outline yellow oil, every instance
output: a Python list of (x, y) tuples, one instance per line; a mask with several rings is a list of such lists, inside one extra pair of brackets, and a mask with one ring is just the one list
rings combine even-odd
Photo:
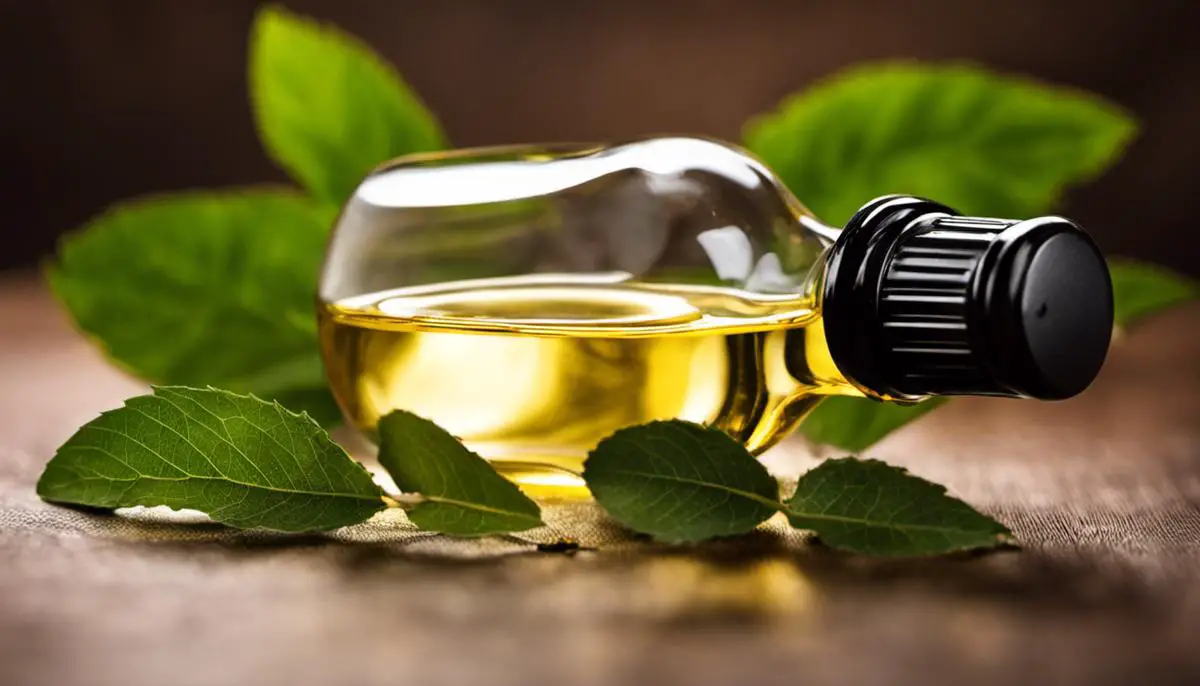
[(678, 418), (718, 426), (758, 454), (791, 430), (823, 393), (847, 392), (848, 386), (829, 359), (813, 301), (797, 296), (757, 296), (729, 288), (635, 284), (601, 276), (541, 275), (470, 281), (368, 294), (319, 307), (321, 344), (331, 385), (348, 419), (371, 439), (378, 419), (398, 407), (431, 419), (458, 437), (528, 491), (540, 495), (581, 495), (581, 466), (588, 452), (603, 438), (622, 427), (658, 419)]

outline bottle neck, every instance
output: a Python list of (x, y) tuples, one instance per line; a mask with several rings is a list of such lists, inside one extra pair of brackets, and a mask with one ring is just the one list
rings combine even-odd
[(839, 227), (828, 226), (815, 217), (805, 212), (796, 211), (795, 214), (796, 220), (805, 233), (817, 237), (820, 242), (827, 247), (833, 245), (841, 234), (843, 229)]
[[(808, 325), (787, 331), (784, 345), (785, 361), (787, 370), (792, 379), (803, 388), (806, 394), (831, 395), (872, 398), (882, 400), (894, 400), (898, 399), (857, 384), (840, 369), (829, 347), (824, 319), (818, 315)], [(823, 265), (818, 265), (823, 272)]]

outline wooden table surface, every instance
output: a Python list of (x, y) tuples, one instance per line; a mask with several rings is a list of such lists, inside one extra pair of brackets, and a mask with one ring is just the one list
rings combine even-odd
[[(925, 560), (875, 560), (837, 554), (773, 532), (682, 549), (630, 541), (594, 552), (549, 554), (516, 540), (452, 541), (418, 534), (387, 518), (328, 536), (288, 536), (226, 530), (208, 523), (165, 523), (152, 514), (126, 517), (90, 515), (48, 506), (34, 495), (35, 480), (57, 446), (82, 423), (145, 388), (108, 367), (71, 329), (31, 275), (0, 277), (0, 684), (461, 684), (656, 684), (677, 681), (704, 684), (1107, 684), (1200, 683), (1200, 304), (1155, 317), (1120, 338), (1099, 381), (1081, 397), (1057, 404), (960, 399), (884, 440), (871, 454), (948, 485), (953, 492), (1012, 526), (1023, 550)], [(812, 464), (805, 447), (793, 441), (768, 457), (782, 472)]]

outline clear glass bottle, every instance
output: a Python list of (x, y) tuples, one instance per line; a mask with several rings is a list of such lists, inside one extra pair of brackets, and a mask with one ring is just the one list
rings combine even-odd
[(372, 439), (377, 419), (398, 407), (435, 420), (532, 493), (578, 494), (582, 461), (600, 439), (621, 427), (657, 419), (679, 418), (716, 425), (757, 453), (780, 441), (824, 396), (840, 394), (911, 403), (941, 393), (1060, 399), (1076, 394), (1093, 380), (1106, 355), (1112, 324), (1111, 284), (1103, 258), (1086, 233), (1065, 218), (1018, 220), (966, 217), (929, 200), (893, 195), (868, 202), (841, 230), (821, 223), (758, 161), (741, 149), (714, 140), (675, 137), (646, 139), (618, 145), (532, 146), (455, 151), (401, 158), (364, 179), (342, 212), (329, 245), (319, 290), (319, 329), (328, 378), (348, 421)]

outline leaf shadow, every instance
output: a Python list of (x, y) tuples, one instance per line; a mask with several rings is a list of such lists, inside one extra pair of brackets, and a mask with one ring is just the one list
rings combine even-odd
[[(329, 568), (350, 581), (392, 583), (398, 578), (433, 583), (441, 573), (480, 571), (480, 576), (443, 576), (442, 581), (493, 583), (524, 593), (549, 575), (569, 583), (626, 584), (636, 587), (652, 577), (668, 579), (666, 594), (698, 606), (678, 615), (693, 618), (704, 601), (695, 594), (730, 596), (739, 584), (751, 590), (783, 582), (804, 587), (804, 593), (824, 603), (885, 606), (896, 601), (977, 604), (1042, 613), (1123, 613), (1134, 618), (1160, 616), (1169, 610), (1172, 600), (1154, 592), (1130, 565), (1094, 558), (1079, 550), (1009, 549), (921, 558), (879, 558), (837, 552), (805, 538), (762, 529), (737, 537), (684, 545), (667, 544), (632, 535), (600, 548), (546, 545), (520, 536), (464, 540), (389, 526), (337, 532), (293, 534), (258, 530), (237, 530), (209, 521), (170, 521), (94, 511), (81, 511), (75, 529), (107, 540), (136, 545), (159, 554), (234, 556), (244, 559), (286, 557)], [(747, 618), (771, 613), (752, 603)]]
[(370, 547), (377, 544), (396, 549), (434, 538), (438, 535), (407, 528), (388, 529), (388, 540), (377, 543), (370, 541), (359, 541), (338, 532), (285, 532), (263, 529), (237, 529), (211, 520), (199, 513), (153, 508), (134, 508), (117, 510), (76, 506), (64, 507), (74, 513), (65, 524), (74, 530), (100, 539), (132, 544), (146, 544), (161, 550), (176, 548), (194, 550), (199, 547), (216, 546), (227, 549), (238, 549), (250, 553), (309, 548)]
[(715, 568), (744, 569), (780, 561), (790, 563), (805, 580), (814, 594), (828, 601), (854, 597), (856, 604), (874, 599), (882, 603), (902, 597), (914, 600), (1001, 605), (1018, 610), (1090, 612), (1130, 611), (1152, 617), (1169, 611), (1171, 599), (1157, 595), (1133, 567), (1108, 560), (1099, 561), (1078, 551), (1051, 551), (1011, 547), (917, 558), (872, 557), (839, 552), (813, 541), (801, 545), (772, 531), (759, 531), (734, 539), (709, 541), (685, 547), (651, 544), (638, 556), (695, 559)]

